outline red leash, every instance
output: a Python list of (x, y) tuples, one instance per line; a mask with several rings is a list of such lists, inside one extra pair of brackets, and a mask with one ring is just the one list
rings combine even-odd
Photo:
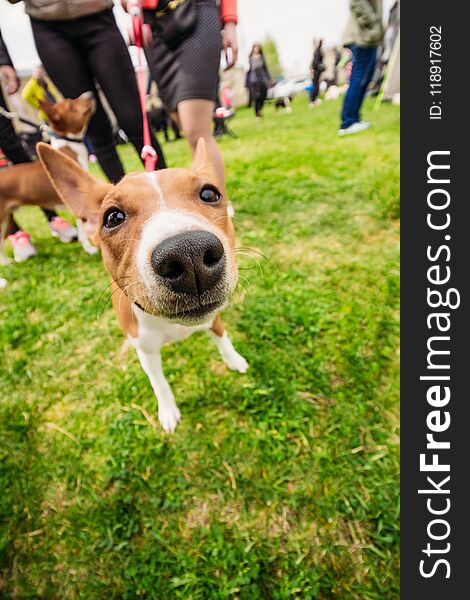
[(129, 31), (130, 44), (137, 47), (138, 60), (137, 73), (137, 78), (141, 107), (143, 123), (143, 147), (141, 153), (141, 157), (144, 162), (146, 171), (154, 171), (157, 160), (157, 154), (155, 149), (151, 144), (151, 140), (146, 108), (145, 80), (144, 69), (142, 62), (142, 54), (143, 48), (152, 44), (152, 33), (149, 25), (143, 23), (143, 16), (139, 0), (128, 0), (127, 7), (128, 12), (132, 20), (131, 28)]

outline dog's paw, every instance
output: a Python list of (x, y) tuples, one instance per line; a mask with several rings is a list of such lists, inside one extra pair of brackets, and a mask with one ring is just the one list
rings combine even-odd
[(177, 425), (181, 417), (181, 414), (176, 404), (174, 402), (173, 404), (165, 405), (159, 407), (158, 414), (158, 418), (163, 428), (167, 433), (171, 433), (175, 431)]
[(245, 373), (249, 366), (245, 358), (236, 352), (234, 352), (231, 356), (226, 359), (225, 362), (227, 366), (230, 370), (236, 371), (240, 373)]
[(0, 289), (4, 288), (6, 287), (8, 283), (7, 280), (2, 277), (0, 277)]
[(89, 246), (84, 247), (84, 250), (87, 254), (92, 255), (97, 254), (99, 251), (100, 250), (96, 247), (91, 245)]

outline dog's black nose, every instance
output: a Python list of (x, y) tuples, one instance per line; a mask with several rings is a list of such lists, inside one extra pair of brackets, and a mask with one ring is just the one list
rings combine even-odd
[(224, 248), (220, 240), (214, 234), (204, 231), (189, 231), (166, 239), (156, 246), (152, 253), (151, 260), (152, 267), (157, 275), (168, 288), (175, 292), (197, 296), (213, 287), (221, 278), (224, 272), (225, 262)]

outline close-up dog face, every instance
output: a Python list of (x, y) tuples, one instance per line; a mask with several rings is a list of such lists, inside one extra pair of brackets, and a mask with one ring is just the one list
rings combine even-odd
[(46, 101), (41, 102), (40, 107), (46, 114), (55, 131), (59, 133), (78, 135), (83, 133), (86, 129), (90, 119), (95, 111), (96, 103), (92, 92), (85, 92), (75, 99), (66, 99), (53, 103)]
[(78, 217), (85, 220), (96, 244), (100, 247), (105, 264), (113, 280), (126, 296), (145, 311), (171, 321), (187, 324), (207, 322), (215, 312), (225, 305), (234, 289), (237, 281), (234, 229), (227, 213), (226, 192), (218, 183), (211, 167), (202, 141), (199, 145), (194, 167), (190, 169), (167, 169), (155, 172), (129, 174), (115, 186), (101, 183), (79, 169), (75, 164), (43, 144), (38, 147), (40, 157), (54, 185), (64, 201)]

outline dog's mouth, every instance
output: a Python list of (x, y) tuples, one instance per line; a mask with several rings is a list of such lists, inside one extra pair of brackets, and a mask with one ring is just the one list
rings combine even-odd
[(170, 321), (188, 324), (198, 324), (207, 321), (208, 317), (216, 311), (220, 309), (224, 306), (225, 302), (223, 299), (219, 301), (215, 301), (203, 304), (199, 302), (195, 305), (190, 307), (175, 305), (173, 309), (167, 309), (161, 311), (164, 318)]
[(204, 305), (200, 304), (197, 306), (190, 308), (186, 308), (178, 311), (174, 313), (174, 317), (179, 320), (188, 320), (193, 321), (205, 318), (214, 312), (222, 307), (224, 303), (222, 300), (218, 302), (214, 302)]
[(139, 307), (142, 311), (161, 317), (170, 322), (180, 323), (188, 325), (195, 325), (207, 322), (208, 318), (215, 312), (223, 308), (228, 301), (224, 298), (219, 300), (205, 303), (204, 304), (199, 301), (195, 304), (188, 306), (181, 302), (176, 302), (171, 305), (166, 305), (164, 308), (160, 307), (155, 307), (148, 304), (144, 305), (135, 300), (134, 304)]

